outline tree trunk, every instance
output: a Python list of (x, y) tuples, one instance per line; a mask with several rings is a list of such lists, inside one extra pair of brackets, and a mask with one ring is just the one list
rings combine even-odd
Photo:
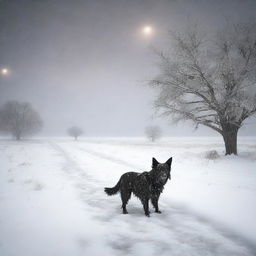
[(21, 135), (19, 133), (14, 136), (16, 136), (16, 140), (19, 141), (21, 139)]
[(237, 155), (237, 140), (238, 128), (236, 126), (230, 125), (226, 125), (223, 129), (223, 138), (225, 143), (226, 155), (230, 155), (233, 154)]

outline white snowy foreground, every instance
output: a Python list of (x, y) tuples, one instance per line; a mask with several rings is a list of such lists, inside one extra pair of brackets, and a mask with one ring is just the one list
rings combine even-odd
[[(0, 256), (102, 256), (127, 255), (206, 256), (210, 255), (235, 256), (256, 255), (256, 138), (239, 138), (239, 156), (224, 156), (222, 138), (169, 138), (153, 144), (141, 139), (95, 139), (85, 139), (78, 141), (64, 138), (62, 139), (45, 139), (16, 142), (8, 140), (0, 140)], [(133, 196), (128, 205), (128, 215), (121, 214), (121, 201), (119, 195), (108, 197), (102, 189), (106, 186), (114, 186), (122, 173), (129, 171), (150, 171), (151, 160), (153, 156), (160, 162), (166, 161), (169, 157), (173, 156), (172, 180), (167, 183), (159, 203), (162, 214), (155, 214), (151, 208), (151, 218), (145, 218), (141, 203)], [(214, 160), (205, 159), (205, 153), (209, 150), (217, 150), (221, 157)]]

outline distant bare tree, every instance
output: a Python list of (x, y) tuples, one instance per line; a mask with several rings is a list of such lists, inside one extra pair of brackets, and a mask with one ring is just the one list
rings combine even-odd
[(171, 55), (162, 52), (158, 53), (160, 60), (160, 74), (149, 83), (156, 88), (159, 93), (155, 101), (155, 106), (162, 114), (167, 116), (171, 115), (175, 121), (186, 120), (192, 120), (197, 128), (200, 124), (210, 128), (222, 135), (225, 143), (226, 154), (237, 154), (237, 134), (246, 119), (250, 117), (256, 113), (256, 24), (233, 24), (225, 27), (220, 31), (208, 37), (207, 34), (202, 35), (196, 26), (187, 32), (182, 34), (172, 33), (173, 42), (172, 47), (173, 50)]
[(73, 136), (76, 141), (78, 137), (83, 134), (83, 130), (81, 128), (74, 126), (68, 129), (68, 133), (72, 138)]
[(161, 137), (162, 132), (159, 126), (147, 126), (145, 129), (145, 133), (148, 139), (152, 141), (153, 142)]
[(4, 131), (9, 132), (17, 139), (15, 140), (20, 140), (24, 136), (31, 135), (39, 132), (42, 127), (42, 121), (39, 115), (32, 107), (29, 103), (23, 103), (16, 101), (9, 101), (0, 108), (0, 130)]

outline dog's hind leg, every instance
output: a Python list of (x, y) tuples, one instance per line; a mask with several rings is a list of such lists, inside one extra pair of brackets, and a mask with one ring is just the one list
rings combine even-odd
[(121, 194), (122, 204), (123, 214), (128, 214), (126, 207), (127, 204), (131, 196), (131, 191), (123, 190), (122, 189)]

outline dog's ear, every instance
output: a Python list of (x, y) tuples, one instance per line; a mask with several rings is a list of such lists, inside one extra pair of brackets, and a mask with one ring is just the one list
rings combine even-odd
[(172, 157), (170, 158), (165, 162), (168, 164), (168, 165), (170, 169), (169, 170), (168, 175), (168, 179), (172, 180), (171, 179), (171, 172), (170, 174), (171, 170)]
[(169, 158), (166, 162), (169, 166), (170, 167), (172, 162), (172, 158), (173, 157)]
[(156, 168), (159, 163), (153, 156), (152, 161), (152, 167), (153, 169)]

